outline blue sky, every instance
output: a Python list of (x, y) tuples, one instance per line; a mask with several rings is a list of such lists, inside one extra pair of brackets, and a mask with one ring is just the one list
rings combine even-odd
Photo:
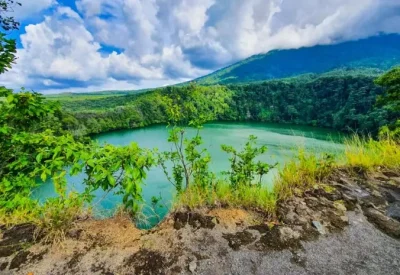
[(400, 2), (395, 0), (256, 0), (97, 0), (22, 0), (22, 7), (15, 9), (14, 15), (21, 23), (20, 30), (9, 35), (18, 40), (18, 61), (12, 70), (0, 76), (0, 85), (14, 88), (23, 87), (44, 93), (69, 92), (86, 92), (104, 90), (130, 90), (167, 85), (193, 79), (252, 55), (276, 49), (284, 49), (334, 43), (362, 38), (381, 33), (400, 33)]

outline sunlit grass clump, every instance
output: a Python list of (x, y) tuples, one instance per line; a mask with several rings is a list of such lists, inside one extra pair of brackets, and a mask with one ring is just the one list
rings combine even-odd
[(361, 168), (365, 170), (369, 170), (373, 169), (377, 167), (382, 167), (390, 169), (400, 169), (400, 145), (394, 140), (390, 138), (387, 138), (379, 140), (375, 140), (371, 138), (363, 138), (355, 135), (351, 138), (346, 140), (345, 162), (347, 166)]
[(187, 207), (191, 209), (206, 207), (210, 208), (219, 207), (226, 207), (252, 209), (256, 209), (272, 215), (274, 213), (276, 205), (276, 198), (274, 193), (266, 187), (257, 185), (250, 185), (242, 186), (236, 189), (233, 188), (229, 183), (222, 181), (215, 185), (214, 187), (205, 189), (201, 187), (193, 186), (187, 189), (181, 194), (179, 194), (176, 198), (175, 208)]
[(337, 163), (334, 156), (329, 154), (324, 154), (320, 156), (312, 152), (307, 152), (303, 149), (299, 149), (297, 157), (294, 158), (284, 165), (284, 166), (279, 172), (278, 176), (274, 182), (274, 191), (275, 197), (279, 200), (285, 200), (296, 194), (300, 195), (305, 191), (317, 187), (320, 182), (327, 176), (328, 176), (337, 165)]

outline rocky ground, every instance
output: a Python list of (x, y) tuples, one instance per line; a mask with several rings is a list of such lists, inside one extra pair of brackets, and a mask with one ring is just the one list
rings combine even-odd
[(175, 212), (154, 230), (146, 231), (136, 229), (129, 219), (121, 216), (106, 220), (89, 220), (80, 222), (68, 232), (65, 241), (55, 245), (46, 244), (36, 238), (34, 226), (26, 224), (9, 229), (3, 228), (0, 238), (0, 274), (400, 274), (400, 172), (385, 171), (369, 174), (338, 170), (325, 181), (326, 185), (285, 202), (278, 206), (277, 218), (271, 219), (258, 212), (235, 209), (219, 209)]

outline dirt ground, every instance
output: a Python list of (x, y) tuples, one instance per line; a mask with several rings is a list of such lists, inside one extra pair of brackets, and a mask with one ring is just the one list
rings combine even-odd
[(20, 225), (10, 229), (1, 228), (0, 241), (0, 274), (271, 274), (400, 274), (400, 174), (391, 170), (368, 174), (337, 170), (325, 183), (330, 186), (329, 190), (322, 188), (308, 192), (278, 205), (277, 217), (270, 219), (259, 212), (240, 209), (199, 209), (195, 211), (183, 210), (174, 212), (155, 228), (147, 231), (137, 229), (127, 217), (119, 216), (104, 220), (88, 220), (80, 222), (66, 234), (65, 240), (55, 245), (46, 244), (35, 238), (35, 227), (28, 224)]

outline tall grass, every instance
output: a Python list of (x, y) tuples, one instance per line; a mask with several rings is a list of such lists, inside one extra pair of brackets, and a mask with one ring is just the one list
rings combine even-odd
[(394, 140), (388, 137), (377, 141), (369, 137), (365, 138), (355, 135), (354, 136), (346, 140), (345, 162), (347, 166), (361, 168), (368, 171), (378, 167), (382, 167), (390, 169), (400, 169), (400, 144)]
[(274, 191), (275, 197), (279, 200), (285, 200), (296, 194), (301, 195), (304, 191), (315, 187), (327, 176), (332, 172), (333, 168), (337, 166), (337, 164), (334, 156), (329, 154), (324, 154), (320, 156), (312, 152), (307, 152), (302, 148), (298, 150), (298, 155), (287, 163), (284, 166), (279, 172), (278, 176), (274, 182)]
[(187, 189), (176, 197), (174, 208), (188, 207), (188, 208), (193, 209), (205, 207), (211, 208), (216, 207), (236, 207), (260, 210), (268, 214), (274, 215), (276, 204), (275, 194), (266, 187), (257, 185), (241, 186), (235, 189), (226, 181), (219, 181), (214, 187), (208, 188), (204, 188), (197, 186), (192, 186)]
[(355, 168), (361, 168), (367, 171), (379, 168), (400, 169), (400, 145), (393, 140), (388, 138), (379, 140), (374, 140), (371, 138), (363, 138), (356, 135), (345, 140), (345, 151), (336, 155), (326, 154), (318, 154), (314, 152), (308, 152), (303, 148), (298, 148), (298, 154), (281, 168), (273, 183), (273, 189), (271, 192), (267, 187), (259, 186), (244, 186), (237, 190), (233, 189), (228, 181), (218, 183), (215, 188), (205, 190), (197, 187), (190, 187), (177, 197), (176, 204), (179, 207), (185, 206), (191, 208), (223, 206), (224, 207), (241, 207), (262, 210), (269, 214), (273, 215), (276, 207), (277, 201), (283, 201), (288, 199), (295, 195), (301, 195), (308, 190), (321, 187), (323, 180), (331, 174), (335, 169), (340, 167)]

